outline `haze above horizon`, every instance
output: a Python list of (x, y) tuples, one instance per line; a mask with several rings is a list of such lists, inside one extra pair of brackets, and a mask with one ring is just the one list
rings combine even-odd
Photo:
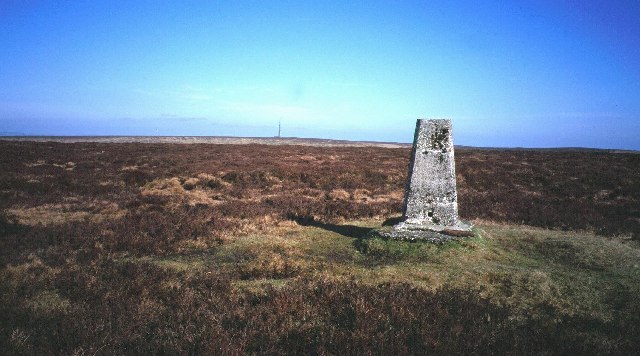
[(495, 147), (584, 147), (640, 150), (640, 20), (640, 1), (484, 1), (454, 1), (427, 3), (421, 1), (321, 2), (267, 1), (130, 1), (8, 1), (0, 4), (0, 134), (47, 135), (136, 135), (275, 136), (282, 121), (282, 136), (393, 142), (412, 142), (416, 118), (443, 117), (452, 118), (456, 145)]

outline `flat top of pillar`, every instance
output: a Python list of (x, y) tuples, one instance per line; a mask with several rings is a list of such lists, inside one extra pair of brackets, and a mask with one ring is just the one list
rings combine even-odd
[(424, 119), (419, 119), (416, 121), (421, 122), (431, 122), (438, 123), (449, 122), (452, 120), (448, 118), (422, 118)]

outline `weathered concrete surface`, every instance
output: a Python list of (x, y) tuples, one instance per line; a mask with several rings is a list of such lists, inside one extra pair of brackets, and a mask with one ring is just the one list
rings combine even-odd
[(451, 121), (447, 119), (434, 119), (430, 120), (417, 120), (413, 146), (408, 175), (408, 180), (405, 190), (405, 197), (403, 219), (407, 224), (445, 226), (458, 226), (458, 219), (457, 198), (455, 168)]
[(384, 228), (373, 230), (369, 233), (369, 237), (381, 237), (387, 239), (403, 240), (412, 242), (419, 241), (424, 241), (434, 243), (442, 243), (462, 237), (471, 237), (476, 236), (474, 232), (469, 229), (472, 227), (468, 226), (469, 230), (450, 230), (446, 229), (439, 231), (430, 230), (427, 226), (409, 225), (402, 223), (390, 228)]
[(454, 151), (451, 121), (447, 119), (422, 119), (417, 120), (405, 194), (403, 214), (403, 221), (387, 232), (381, 231), (380, 234), (387, 237), (411, 240), (421, 239), (431, 241), (448, 239), (466, 234), (460, 232), (470, 231), (471, 227), (468, 223), (460, 221), (458, 214)]

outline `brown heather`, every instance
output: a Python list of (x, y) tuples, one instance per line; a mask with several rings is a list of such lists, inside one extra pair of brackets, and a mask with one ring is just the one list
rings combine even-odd
[(633, 353), (640, 349), (640, 275), (638, 267), (640, 228), (640, 154), (596, 151), (532, 151), (458, 149), (456, 153), (460, 215), (479, 224), (481, 237), (443, 246), (401, 243), (365, 238), (371, 227), (400, 214), (409, 148), (188, 144), (129, 144), (0, 142), (0, 349), (2, 354), (396, 354), (454, 353)]

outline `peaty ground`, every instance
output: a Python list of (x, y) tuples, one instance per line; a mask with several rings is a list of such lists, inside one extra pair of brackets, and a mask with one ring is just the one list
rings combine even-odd
[(640, 247), (637, 240), (640, 199), (640, 156), (631, 153), (487, 150), (464, 149), (456, 151), (461, 216), (475, 222), (477, 236), (440, 245), (391, 241), (368, 237), (368, 231), (399, 215), (409, 150), (405, 148), (238, 145), (211, 145), (0, 142), (0, 349), (9, 354), (248, 353), (530, 353), (630, 353), (639, 348)]

